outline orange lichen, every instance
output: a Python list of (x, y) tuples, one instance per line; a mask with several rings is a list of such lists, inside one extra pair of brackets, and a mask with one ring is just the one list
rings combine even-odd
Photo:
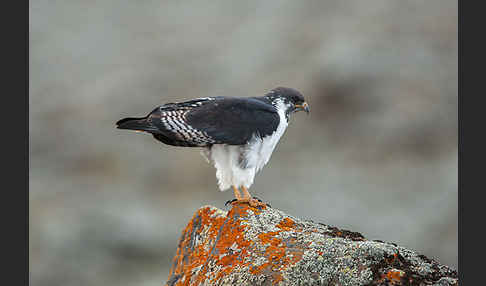
[(295, 223), (292, 219), (288, 218), (284, 218), (280, 223), (275, 226), (283, 230), (288, 231), (292, 230), (295, 224)]
[(204, 264), (207, 260), (209, 255), (208, 251), (204, 249), (203, 244), (197, 244), (193, 241), (200, 231), (204, 230), (204, 226), (209, 226), (207, 237), (210, 239), (216, 239), (216, 235), (220, 227), (224, 221), (224, 217), (212, 217), (216, 210), (212, 210), (208, 207), (198, 211), (194, 216), (185, 229), (182, 237), (174, 260), (174, 264), (170, 272), (172, 274), (178, 274), (185, 278), (182, 283), (182, 279), (177, 285), (190, 285), (194, 268)]
[[(249, 210), (254, 211), (252, 212), (256, 215), (259, 215), (261, 212), (262, 211), (266, 209), (268, 207), (265, 205), (263, 205), (259, 207), (254, 207), (245, 202), (240, 202), (236, 201), (232, 203), (233, 206), (237, 206), (239, 207), (239, 211), (244, 211), (242, 212), (246, 214), (246, 211)], [(232, 210), (234, 209), (233, 207)]]
[(259, 234), (258, 237), (262, 243), (263, 244), (265, 244), (269, 243), (273, 245), (279, 244), (281, 241), (280, 239), (273, 237), (276, 235), (280, 233), (280, 231), (275, 231), (277, 232), (271, 232)]
[(391, 283), (391, 285), (395, 285), (402, 282), (401, 281), (401, 280), (404, 275), (404, 272), (400, 270), (397, 270), (393, 269), (384, 274), (382, 274), (381, 279), (382, 277), (381, 281), (384, 281), (385, 279)]
[(272, 275), (273, 281), (273, 285), (275, 285), (284, 280), (283, 279), (283, 278), (281, 274), (280, 273), (276, 273)]
[[(257, 235), (262, 245), (266, 245), (263, 257), (267, 258), (267, 262), (260, 265), (251, 267), (249, 272), (255, 275), (263, 273), (263, 271), (270, 271), (274, 273), (273, 277), (274, 285), (283, 279), (279, 271), (283, 271), (300, 260), (302, 259), (303, 249), (291, 249), (287, 247), (286, 243), (283, 243), (282, 239), (276, 237), (280, 232), (291, 230), (295, 223), (295, 222), (287, 217), (276, 226), (282, 230), (264, 233)], [(291, 242), (294, 242), (294, 239), (290, 239)]]
[[(199, 210), (193, 217), (183, 232), (170, 274), (171, 277), (178, 277), (173, 285), (199, 285), (205, 282), (216, 283), (237, 268), (249, 268), (250, 273), (257, 275), (264, 272), (271, 275), (275, 284), (283, 280), (282, 271), (302, 259), (303, 249), (295, 248), (290, 249), (278, 236), (280, 232), (293, 230), (295, 223), (291, 218), (285, 218), (277, 224), (279, 231), (258, 234), (258, 241), (250, 241), (245, 238), (246, 225), (240, 224), (250, 215), (259, 215), (262, 210), (252, 207), (247, 204), (236, 203), (225, 216), (215, 214), (216, 210), (208, 207)], [(260, 265), (252, 265), (252, 255), (259, 250), (264, 247), (263, 253), (257, 253), (266, 258), (266, 262)], [(219, 267), (217, 272), (207, 276), (211, 272), (209, 264)], [(294, 244), (295, 239), (288, 240)]]

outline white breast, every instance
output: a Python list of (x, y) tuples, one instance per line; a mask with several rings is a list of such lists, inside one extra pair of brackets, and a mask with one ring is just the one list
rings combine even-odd
[(285, 114), (283, 103), (282, 102), (282, 106), (277, 106), (280, 119), (280, 122), (278, 126), (276, 131), (272, 134), (263, 138), (260, 143), (258, 147), (258, 153), (253, 152), (247, 155), (251, 156), (255, 156), (256, 162), (256, 172), (260, 171), (268, 162), (277, 144), (284, 133), (288, 125)]

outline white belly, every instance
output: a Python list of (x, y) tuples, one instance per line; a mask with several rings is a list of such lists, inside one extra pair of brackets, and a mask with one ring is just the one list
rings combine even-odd
[(262, 139), (258, 138), (253, 138), (248, 144), (241, 146), (221, 144), (214, 144), (209, 151), (203, 155), (213, 163), (217, 171), (216, 176), (218, 180), (218, 184), (221, 191), (226, 190), (232, 186), (250, 188), (254, 181), (255, 174), (263, 168), (268, 162), (279, 140), (285, 131), (288, 124), (283, 112), (279, 112), (280, 118), (280, 122), (276, 131), (271, 135), (267, 136)]
[(218, 180), (218, 184), (221, 191), (223, 191), (234, 185), (238, 187), (243, 186), (249, 188), (253, 182), (255, 174), (255, 167), (243, 168), (240, 165), (241, 146), (221, 144), (216, 144), (211, 147), (210, 158), (216, 169), (216, 176)]

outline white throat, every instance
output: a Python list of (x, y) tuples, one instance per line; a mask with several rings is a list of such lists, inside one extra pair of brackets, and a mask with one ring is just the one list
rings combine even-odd
[(279, 125), (274, 133), (268, 136), (264, 137), (261, 141), (262, 141), (261, 145), (261, 149), (259, 153), (260, 159), (257, 165), (257, 172), (262, 169), (264, 165), (268, 163), (272, 153), (280, 139), (284, 133), (288, 125), (286, 115), (286, 111), (288, 107), (282, 101), (278, 101), (275, 105), (277, 109), (280, 119)]

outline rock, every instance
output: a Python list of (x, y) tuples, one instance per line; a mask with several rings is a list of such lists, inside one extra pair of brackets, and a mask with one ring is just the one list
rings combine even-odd
[(311, 221), (306, 221), (292, 217), (278, 210), (268, 207), (261, 209), (251, 207), (246, 204), (234, 204), (231, 210), (227, 212), (211, 206), (201, 207), (183, 231), (166, 286), (183, 285), (458, 285), (458, 277), (456, 271), (416, 252), (390, 243), (366, 240), (360, 233), (340, 229)]

